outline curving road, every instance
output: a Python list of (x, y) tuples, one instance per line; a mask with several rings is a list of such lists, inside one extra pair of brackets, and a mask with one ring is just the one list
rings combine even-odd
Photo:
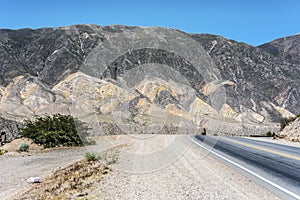
[(235, 137), (198, 136), (194, 136), (189, 138), (199, 146), (204, 149), (211, 152), (218, 159), (244, 173), (265, 187), (266, 187), (278, 195), (285, 199), (300, 199), (300, 148), (255, 140)]

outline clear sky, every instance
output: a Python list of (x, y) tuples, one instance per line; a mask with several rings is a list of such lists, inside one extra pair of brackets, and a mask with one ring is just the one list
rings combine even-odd
[(0, 0), (0, 28), (8, 28), (12, 29), (27, 28), (53, 27), (77, 24), (91, 24), (106, 25), (117, 24), (147, 26), (159, 26), (176, 28), (191, 33), (209, 33), (221, 35), (228, 38), (254, 45), (258, 45), (272, 40), (281, 37), (295, 34), (300, 32), (300, 0), (192, 0), (149, 0), (145, 1), (141, 0), (125, 0), (121, 1), (111, 0), (101, 1), (103, 0), (45, 0)]

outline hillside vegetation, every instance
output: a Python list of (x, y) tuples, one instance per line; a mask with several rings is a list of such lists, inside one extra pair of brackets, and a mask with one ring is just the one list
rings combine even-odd
[(56, 114), (51, 116), (37, 117), (34, 121), (26, 120), (25, 127), (21, 129), (20, 136), (32, 139), (36, 144), (42, 145), (46, 148), (61, 146), (81, 146), (90, 143), (87, 138), (89, 134), (88, 131), (89, 129), (86, 124), (76, 119), (69, 115)]

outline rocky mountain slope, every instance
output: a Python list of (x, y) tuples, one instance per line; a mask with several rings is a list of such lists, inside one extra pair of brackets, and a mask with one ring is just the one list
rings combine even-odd
[(296, 34), (296, 35), (286, 37), (277, 39), (273, 41), (259, 46), (259, 48), (261, 48), (273, 55), (280, 58), (281, 60), (294, 64), (300, 64), (300, 57), (299, 53), (300, 49), (300, 34)]
[(181, 133), (194, 132), (198, 129), (206, 128), (212, 132), (227, 132), (239, 134), (258, 132), (277, 128), (273, 125), (283, 117), (288, 117), (300, 112), (299, 98), (300, 86), (298, 79), (300, 72), (300, 66), (296, 58), (300, 54), (296, 36), (282, 40), (290, 45), (287, 56), (276, 52), (281, 52), (281, 40), (256, 47), (208, 34), (188, 34), (177, 30), (155, 27), (128, 27), (119, 25), (103, 27), (92, 25), (77, 25), (68, 27), (36, 29), (0, 30), (0, 112), (2, 117), (19, 121), (36, 115), (56, 113), (71, 114), (88, 122), (99, 129), (94, 129), (95, 133), (104, 132), (108, 129), (114, 133), (117, 127), (124, 133), (157, 133), (162, 130)]
[[(278, 122), (287, 109), (293, 113), (300, 113), (299, 100), (300, 83), (298, 79), (300, 72), (299, 68), (296, 64), (287, 62), (267, 52), (263, 49), (251, 46), (246, 44), (233, 41), (218, 36), (202, 34), (194, 36), (195, 39), (199, 41), (215, 61), (216, 65), (221, 73), (223, 79), (234, 82), (233, 86), (226, 87), (227, 98), (226, 99), (229, 105), (241, 112), (244, 108), (246, 110), (250, 108), (253, 111), (260, 113), (264, 116), (268, 115), (272, 121)], [(240, 105), (244, 107), (239, 109)]]
[(273, 41), (269, 43), (264, 44), (258, 47), (260, 48), (275, 56), (275, 57), (279, 59), (283, 62), (286, 69), (287, 70), (286, 75), (286, 82), (289, 82), (286, 89), (281, 92), (276, 99), (278, 103), (282, 105), (289, 110), (290, 110), (297, 114), (300, 113), (299, 102), (300, 95), (299, 91), (299, 87), (300, 81), (294, 76), (298, 76), (298, 72), (300, 69), (300, 34), (282, 38)]
[(278, 134), (279, 136), (285, 138), (283, 139), (289, 140), (295, 142), (300, 142), (300, 118), (297, 118), (297, 119), (288, 125), (281, 131)]

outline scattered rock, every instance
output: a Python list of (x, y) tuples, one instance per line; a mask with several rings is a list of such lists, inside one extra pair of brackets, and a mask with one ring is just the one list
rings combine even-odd
[(42, 181), (40, 177), (31, 177), (26, 181), (29, 183), (41, 183)]
[(300, 118), (297, 118), (296, 120), (288, 125), (280, 132), (276, 135), (276, 138), (281, 139), (290, 140), (288, 141), (296, 142), (300, 142)]
[(78, 193), (73, 196), (75, 197), (81, 197), (89, 195), (88, 194), (88, 192), (84, 192), (82, 193)]

